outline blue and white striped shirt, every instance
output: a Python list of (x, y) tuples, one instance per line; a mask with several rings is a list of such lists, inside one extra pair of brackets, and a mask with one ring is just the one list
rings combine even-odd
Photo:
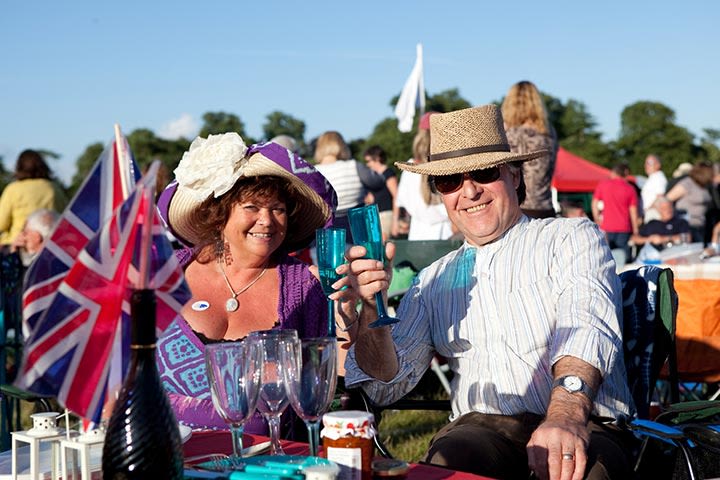
[(402, 320), (391, 328), (401, 368), (395, 378), (387, 383), (374, 380), (358, 368), (352, 348), (348, 356), (346, 384), (361, 384), (373, 401), (384, 404), (397, 400), (415, 386), (429, 365), (434, 351), (447, 358), (454, 375), (452, 382), (452, 419), (471, 411), (509, 415), (525, 412), (546, 414), (553, 380), (552, 365), (563, 356), (578, 357), (599, 370), (603, 380), (594, 403), (594, 414), (615, 419), (632, 411), (632, 402), (625, 375), (620, 322), (622, 312), (620, 283), (611, 254), (595, 224), (585, 219), (558, 219), (530, 220), (523, 215), (519, 222), (493, 243), (477, 248), (467, 243), (432, 264), (421, 272), (401, 302), (397, 316)]

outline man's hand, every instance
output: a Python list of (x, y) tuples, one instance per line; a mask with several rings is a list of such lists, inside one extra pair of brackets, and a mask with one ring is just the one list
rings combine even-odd
[(586, 425), (575, 421), (546, 419), (534, 432), (527, 447), (529, 465), (537, 477), (541, 479), (581, 480), (584, 475), (587, 459), (586, 451), (589, 440)]
[(332, 286), (338, 290), (346, 286), (345, 290), (334, 292), (329, 298), (342, 301), (360, 297), (364, 305), (375, 308), (375, 294), (379, 292), (386, 292), (389, 287), (391, 277), (392, 261), (395, 251), (394, 245), (389, 241), (386, 245), (386, 257), (390, 260), (386, 269), (384, 263), (377, 260), (363, 258), (367, 251), (363, 246), (353, 246), (346, 251), (347, 264), (342, 265), (336, 269), (337, 273), (345, 276)]
[[(347, 330), (355, 347), (355, 356), (358, 366), (372, 377), (385, 381), (391, 380), (397, 373), (399, 368), (394, 346), (389, 327), (369, 328), (368, 324), (377, 319), (375, 293), (386, 292), (389, 286), (391, 276), (390, 272), (391, 266), (390, 261), (386, 270), (383, 262), (363, 258), (367, 250), (360, 246), (353, 246), (345, 252), (348, 263), (337, 268), (337, 273), (345, 276), (332, 285), (338, 290), (346, 286), (345, 290), (337, 291), (329, 296), (334, 300), (355, 302), (355, 299), (360, 299), (362, 303), (356, 327)], [(387, 243), (386, 248), (386, 257), (392, 261), (395, 252), (393, 243)]]
[[(587, 447), (589, 443), (589, 434), (587, 428), (588, 420), (593, 407), (593, 400), (583, 393), (572, 393), (561, 387), (557, 387), (552, 390), (549, 405), (544, 421), (533, 433), (527, 446), (528, 462), (530, 468), (538, 478), (545, 480), (581, 480), (584, 476), (587, 460)], [(578, 358), (564, 355), (553, 366), (553, 376), (558, 378), (568, 375), (576, 375), (583, 379), (593, 392), (597, 392), (601, 382), (600, 371)]]

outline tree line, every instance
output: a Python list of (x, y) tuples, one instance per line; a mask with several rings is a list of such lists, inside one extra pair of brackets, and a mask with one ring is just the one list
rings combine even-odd
[[(606, 167), (622, 162), (627, 163), (633, 173), (643, 173), (644, 158), (651, 153), (658, 154), (663, 160), (663, 169), (668, 176), (681, 162), (695, 163), (699, 161), (720, 162), (720, 129), (706, 128), (698, 140), (690, 131), (676, 123), (675, 111), (660, 102), (639, 101), (625, 107), (621, 113), (621, 127), (617, 140), (603, 141), (594, 118), (582, 102), (570, 98), (566, 103), (551, 95), (542, 92), (550, 120), (556, 131), (560, 145), (568, 151)], [(235, 131), (243, 137), (248, 145), (257, 141), (270, 139), (281, 134), (290, 135), (298, 141), (300, 155), (312, 161), (315, 138), (307, 139), (305, 122), (285, 112), (275, 111), (268, 114), (262, 127), (264, 137), (256, 140), (247, 134), (244, 123), (237, 114), (219, 111), (204, 113), (200, 136)], [(182, 138), (171, 140), (160, 138), (151, 130), (142, 128), (131, 131), (127, 138), (139, 167), (143, 169), (157, 158), (172, 173), (193, 139)], [(355, 158), (361, 158), (364, 149), (375, 144), (383, 146), (390, 162), (405, 161), (411, 157), (414, 132), (404, 133), (398, 131), (396, 117), (387, 117), (377, 122), (368, 138), (346, 139)], [(456, 87), (426, 97), (426, 111), (445, 112), (471, 107), (470, 102), (463, 98)], [(88, 146), (76, 162), (76, 171), (69, 185), (64, 185), (71, 195), (78, 188), (105, 146), (98, 142)], [(4, 169), (0, 162), (0, 189), (10, 180), (12, 173)], [(58, 157), (52, 151), (42, 150), (46, 157)], [(388, 102), (392, 108), (397, 101), (397, 95)], [(501, 98), (494, 103), (503, 103)]]

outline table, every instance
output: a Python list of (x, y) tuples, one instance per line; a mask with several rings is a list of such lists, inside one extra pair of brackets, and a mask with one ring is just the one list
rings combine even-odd
[[(678, 366), (678, 373), (681, 381), (691, 382), (720, 383), (720, 262), (714, 261), (700, 263), (684, 264), (662, 264), (657, 266), (671, 269), (674, 274), (674, 285), (679, 298), (676, 330)], [(636, 269), (642, 265), (630, 264), (625, 266), (624, 270)]]
[[(215, 453), (230, 453), (232, 448), (230, 432), (225, 431), (194, 431), (191, 437), (184, 445), (184, 453), (185, 457)], [(447, 479), (456, 480), (492, 480), (485, 477), (429, 465), (411, 464), (406, 480), (443, 480)], [(309, 448), (307, 444), (289, 441), (282, 441), (283, 448), (288, 455), (309, 455)], [(243, 439), (244, 447), (267, 441), (268, 437), (244, 434)]]

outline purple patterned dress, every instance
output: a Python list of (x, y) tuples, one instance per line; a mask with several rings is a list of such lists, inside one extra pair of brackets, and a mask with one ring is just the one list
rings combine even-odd
[[(228, 428), (226, 424), (213, 408), (204, 361), (204, 343), (182, 317), (178, 316), (157, 342), (157, 360), (159, 372), (178, 421), (193, 428)], [(278, 323), (275, 328), (296, 329), (300, 338), (327, 336), (327, 301), (319, 282), (312, 274), (307, 265), (286, 255), (278, 265), (280, 288), (278, 306)], [(245, 425), (245, 432), (267, 435), (268, 429), (263, 417), (257, 413)], [(292, 438), (291, 423), (286, 411), (283, 417), (283, 431)], [(184, 267), (191, 259), (187, 251), (181, 251), (177, 253)]]

